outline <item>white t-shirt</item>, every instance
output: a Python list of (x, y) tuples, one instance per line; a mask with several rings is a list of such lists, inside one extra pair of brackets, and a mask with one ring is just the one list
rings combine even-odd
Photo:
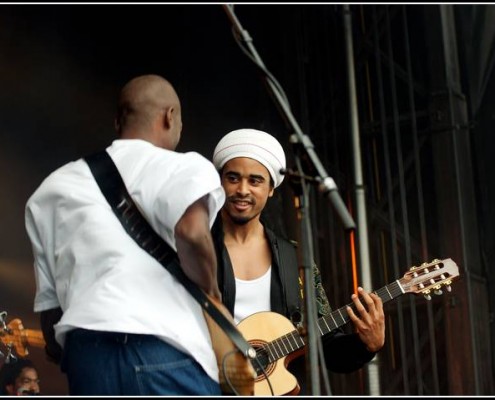
[(271, 310), (270, 296), (271, 274), (271, 267), (269, 267), (266, 273), (256, 279), (248, 280), (242, 280), (235, 277), (236, 285), (236, 290), (234, 312), (234, 321), (237, 324), (245, 318), (256, 312)]
[[(48, 176), (26, 203), (26, 228), (33, 246), (36, 286), (34, 311), (39, 312), (60, 306), (64, 312), (62, 319), (55, 327), (56, 339), (63, 346), (66, 333), (73, 328), (155, 335), (192, 356), (201, 364), (210, 377), (218, 381), (218, 369), (201, 307), (181, 284), (176, 281), (162, 265), (137, 245), (125, 231), (100, 190), (86, 162), (81, 159), (63, 166)], [(196, 152), (180, 153), (162, 149), (140, 139), (127, 140), (116, 140), (106, 149), (114, 161), (132, 197), (155, 230), (175, 249), (174, 227), (189, 205), (209, 193), (210, 228), (226, 197), (218, 175), (212, 163)]]

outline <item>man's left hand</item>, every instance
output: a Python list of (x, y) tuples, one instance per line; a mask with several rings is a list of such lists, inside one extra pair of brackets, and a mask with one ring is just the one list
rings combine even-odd
[(385, 320), (383, 308), (383, 303), (380, 297), (373, 293), (366, 292), (362, 287), (358, 288), (359, 295), (353, 294), (351, 298), (355, 305), (356, 313), (351, 307), (347, 307), (348, 314), (353, 323), (357, 333), (362, 341), (370, 352), (377, 352), (383, 347), (385, 340)]

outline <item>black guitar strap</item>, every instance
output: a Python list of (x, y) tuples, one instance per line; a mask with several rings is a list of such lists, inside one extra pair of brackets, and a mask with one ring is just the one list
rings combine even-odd
[(109, 154), (104, 150), (84, 157), (102, 192), (120, 221), (127, 232), (138, 244), (142, 248), (159, 261), (177, 280), (183, 284), (195, 299), (229, 337), (244, 356), (252, 358), (256, 355), (255, 351), (235, 327), (209, 299), (199, 287), (187, 277), (180, 265), (177, 254), (155, 231), (145, 219), (129, 194), (120, 174)]

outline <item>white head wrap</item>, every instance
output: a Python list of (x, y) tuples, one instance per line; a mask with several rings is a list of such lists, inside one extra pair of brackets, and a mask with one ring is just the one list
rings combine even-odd
[(274, 182), (274, 187), (278, 187), (282, 182), (285, 176), (279, 172), (286, 167), (286, 160), (284, 151), (281, 145), (277, 139), (271, 135), (265, 132), (253, 129), (239, 129), (226, 134), (219, 142), (214, 150), (213, 159), (213, 163), (218, 171), (230, 160), (234, 158), (243, 157), (251, 158), (259, 162), (265, 166), (269, 172)]

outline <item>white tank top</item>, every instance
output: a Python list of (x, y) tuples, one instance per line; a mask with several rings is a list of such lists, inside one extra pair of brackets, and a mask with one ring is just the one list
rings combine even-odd
[(236, 324), (253, 313), (263, 311), (271, 311), (270, 296), (271, 274), (271, 265), (265, 274), (258, 278), (251, 280), (242, 280), (235, 277), (236, 285), (236, 291), (234, 313), (234, 320)]

